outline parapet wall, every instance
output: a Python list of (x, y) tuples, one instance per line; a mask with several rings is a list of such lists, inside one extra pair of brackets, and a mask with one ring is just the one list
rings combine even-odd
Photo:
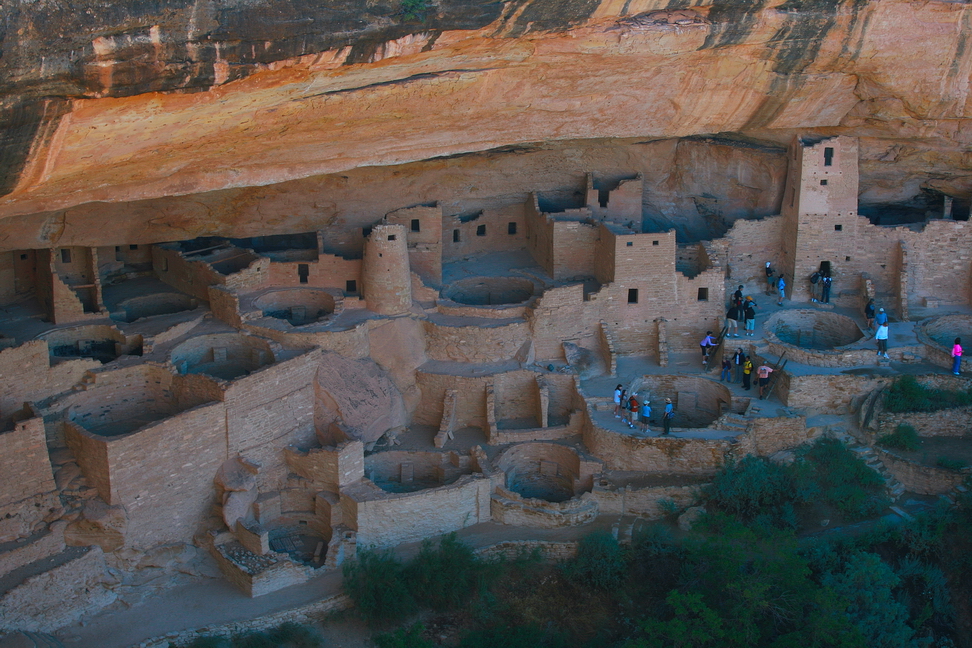
[(43, 419), (24, 411), (21, 420), (11, 421), (11, 427), (0, 432), (0, 456), (4, 456), (4, 467), (0, 472), (0, 542), (7, 542), (30, 534), (36, 524), (50, 513), (50, 506), (57, 504), (52, 469), (49, 459)]

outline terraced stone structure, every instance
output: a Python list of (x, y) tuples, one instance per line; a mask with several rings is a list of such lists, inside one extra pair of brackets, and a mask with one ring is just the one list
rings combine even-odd
[[(529, 529), (587, 525), (606, 516), (661, 518), (664, 500), (690, 507), (700, 487), (725, 464), (748, 454), (777, 457), (821, 435), (872, 441), (875, 398), (895, 375), (908, 371), (933, 382), (949, 367), (948, 338), (972, 336), (972, 239), (966, 93), (972, 65), (965, 43), (966, 8), (955, 2), (706, 3), (430, 3), (426, 14), (408, 17), (393, 3), (174, 3), (82, 2), (68, 9), (47, 1), (3, 6), (0, 111), (0, 513), (0, 631), (54, 632), (112, 604), (144, 602), (129, 585), (161, 568), (165, 587), (218, 573), (251, 596), (263, 596), (336, 570), (362, 546), (387, 547), (489, 523)], [(737, 349), (775, 370), (764, 399), (719, 365)], [(891, 316), (890, 360), (879, 358), (862, 313), (871, 298)], [(758, 305), (752, 336), (725, 330), (727, 309), (738, 287)], [(617, 383), (652, 409), (645, 421), (615, 410), (612, 393)], [(955, 480), (899, 466), (902, 479), (930, 493)], [(829, 305), (813, 301), (811, 275), (824, 270), (834, 278)], [(718, 341), (703, 366), (699, 343), (709, 330)], [(676, 407), (669, 436), (661, 436), (666, 398)], [(781, 275), (786, 285), (782, 307), (772, 289)]]

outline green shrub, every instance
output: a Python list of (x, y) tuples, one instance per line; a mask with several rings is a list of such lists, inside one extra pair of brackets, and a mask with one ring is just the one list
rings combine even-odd
[(877, 443), (883, 446), (895, 449), (910, 451), (918, 450), (921, 444), (921, 441), (915, 428), (906, 424), (899, 424), (893, 432), (883, 435), (877, 439)]
[(400, 10), (404, 20), (419, 20), (424, 19), (425, 15), (431, 8), (429, 0), (400, 0)]
[(951, 470), (960, 470), (966, 467), (967, 463), (963, 461), (946, 457), (939, 457), (936, 464), (940, 467)]
[(378, 635), (373, 638), (373, 642), (377, 648), (435, 648), (434, 644), (431, 643), (422, 636), (425, 629), (421, 623), (417, 623), (407, 628), (400, 628), (392, 632)]
[(405, 569), (404, 576), (418, 603), (439, 611), (455, 609), (469, 599), (476, 590), (483, 572), (483, 566), (470, 547), (458, 540), (456, 534), (452, 533), (441, 538), (437, 549), (430, 540), (423, 541), (419, 554)]
[(747, 456), (741, 462), (727, 464), (715, 477), (710, 485), (706, 487), (703, 493), (709, 504), (719, 510), (738, 516), (749, 523), (760, 517), (760, 525), (767, 521), (783, 523), (783, 506), (793, 502), (796, 494), (794, 485), (785, 467), (760, 457)]
[(187, 644), (185, 648), (232, 648), (232, 644), (228, 638), (221, 636), (206, 636), (202, 637), (199, 637)]
[(822, 499), (849, 517), (859, 519), (875, 514), (887, 505), (887, 499), (883, 494), (884, 480), (881, 476), (867, 466), (865, 462), (841, 442), (835, 439), (821, 438), (801, 453), (801, 460), (812, 462), (816, 469), (816, 479)]
[(363, 550), (358, 552), (356, 560), (345, 563), (343, 567), (343, 587), (352, 599), (358, 610), (370, 624), (400, 621), (416, 610), (416, 603), (403, 577), (404, 567), (390, 552), (378, 552)]
[(564, 563), (562, 567), (564, 574), (570, 580), (597, 589), (607, 590), (619, 586), (623, 580), (627, 568), (625, 552), (611, 533), (603, 530), (594, 532), (580, 539), (576, 556)]
[(467, 634), (460, 643), (460, 648), (567, 648), (572, 646), (565, 634), (552, 628), (545, 630), (536, 625), (514, 626), (500, 625), (475, 630)]
[(906, 375), (896, 379), (886, 392), (884, 405), (886, 410), (893, 413), (916, 412), (929, 412), (963, 406), (972, 405), (972, 389), (961, 391), (953, 391), (928, 388), (921, 385), (914, 376)]

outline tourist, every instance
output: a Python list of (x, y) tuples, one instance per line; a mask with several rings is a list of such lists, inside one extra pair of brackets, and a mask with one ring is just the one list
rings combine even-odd
[(869, 299), (864, 309), (864, 314), (867, 321), (867, 326), (868, 330), (873, 329), (875, 318), (875, 307), (873, 299)]
[(829, 271), (825, 272), (821, 280), (822, 286), (822, 297), (821, 299), (822, 303), (826, 303), (829, 304), (830, 300), (831, 289), (833, 280)]
[(890, 359), (887, 352), (888, 345), (889, 329), (887, 322), (883, 324), (879, 324), (875, 336), (877, 343), (877, 355), (886, 359)]
[(726, 336), (739, 337), (738, 330), (738, 322), (740, 318), (742, 307), (741, 302), (738, 306), (734, 301), (726, 313)]
[(635, 391), (631, 396), (628, 403), (628, 409), (630, 413), (630, 417), (627, 422), (630, 429), (635, 429), (635, 424), (639, 422), (639, 402), (637, 396), (639, 395)]
[(961, 338), (957, 337), (954, 341), (954, 345), (951, 353), (953, 360), (953, 365), (952, 370), (954, 375), (960, 375), (961, 362), (963, 351), (961, 344)]
[(666, 403), (663, 418), (663, 431), (662, 436), (667, 436), (670, 432), (671, 423), (674, 416), (674, 407), (671, 398), (666, 398)]
[(707, 331), (706, 335), (700, 343), (702, 354), (702, 363), (703, 367), (707, 367), (710, 350), (715, 347), (715, 340), (713, 337), (712, 331)]
[(888, 323), (888, 316), (885, 311), (886, 310), (882, 307), (878, 309), (878, 312), (875, 317), (874, 322), (877, 326), (884, 325)]
[(782, 306), (785, 298), (785, 291), (786, 285), (783, 273), (780, 273), (777, 283), (778, 297), (778, 306)]
[(749, 356), (746, 356), (743, 365), (743, 386), (746, 391), (751, 390), (751, 376), (753, 369), (753, 364)]
[(624, 389), (622, 389), (620, 395), (620, 414), (619, 418), (626, 421), (627, 419), (627, 391)]
[(737, 289), (733, 295), (733, 299), (732, 304), (737, 306), (741, 306), (743, 301), (743, 291), (744, 285), (739, 285)]
[(724, 355), (721, 366), (721, 371), (720, 382), (731, 382), (732, 361), (728, 357)]
[(744, 315), (746, 335), (750, 337), (754, 337), (755, 321), (755, 303), (749, 300), (745, 303), (744, 310)]
[(621, 400), (623, 392), (622, 384), (618, 384), (614, 391), (614, 401), (615, 407), (614, 412), (615, 418), (621, 419)]
[(763, 399), (767, 391), (770, 378), (770, 374), (775, 370), (764, 363), (757, 370), (759, 390), (759, 398)]
[(642, 432), (646, 434), (649, 430), (649, 425), (651, 413), (650, 399), (646, 396), (643, 401), (642, 406), (640, 411), (641, 415)]
[(774, 272), (771, 267), (771, 262), (765, 262), (765, 272), (767, 287), (765, 294), (768, 295), (772, 294), (773, 286), (773, 280)]
[(745, 359), (745, 354), (742, 348), (738, 348), (733, 356), (732, 362), (735, 368), (735, 379), (731, 382), (742, 382), (742, 370)]
[(816, 293), (817, 291), (817, 286), (820, 284), (822, 276), (819, 271), (815, 271), (809, 278), (810, 286), (810, 291), (811, 301), (815, 303), (818, 301)]

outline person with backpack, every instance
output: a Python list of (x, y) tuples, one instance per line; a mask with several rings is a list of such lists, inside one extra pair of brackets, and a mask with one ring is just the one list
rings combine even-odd
[(867, 327), (869, 331), (874, 327), (875, 315), (875, 307), (873, 299), (869, 299), (864, 309), (864, 314), (867, 321)]
[(815, 303), (818, 302), (817, 295), (817, 288), (820, 283), (822, 275), (819, 271), (816, 271), (809, 276), (811, 302)]
[(662, 436), (668, 436), (670, 432), (671, 424), (674, 417), (674, 407), (671, 398), (666, 398), (666, 403), (663, 418), (663, 431)]
[(628, 418), (627, 410), (628, 404), (627, 390), (622, 389), (620, 395), (620, 418), (626, 422), (627, 422)]
[(727, 329), (726, 336), (739, 337), (738, 330), (738, 320), (740, 319), (742, 307), (741, 302), (738, 305), (734, 300), (726, 314), (726, 325)]
[(744, 315), (746, 336), (754, 337), (755, 321), (755, 303), (750, 300), (746, 300), (744, 308)]
[(739, 285), (733, 296), (732, 300), (732, 304), (736, 306), (741, 306), (743, 301), (743, 291), (744, 285)]
[(732, 364), (730, 358), (724, 355), (722, 360), (721, 369), (720, 382), (731, 382), (731, 378)]
[(822, 292), (821, 303), (830, 303), (830, 298), (832, 283), (833, 280), (829, 272), (825, 272), (821, 279), (822, 288)]
[(777, 284), (778, 296), (778, 306), (782, 306), (785, 298), (785, 292), (786, 284), (783, 273), (781, 273), (778, 278)]

